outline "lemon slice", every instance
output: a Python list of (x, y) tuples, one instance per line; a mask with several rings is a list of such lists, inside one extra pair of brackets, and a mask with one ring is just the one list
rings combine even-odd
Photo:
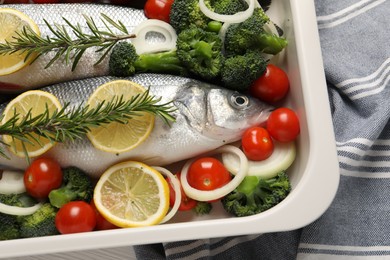
[[(19, 123), (31, 110), (31, 116), (34, 117), (44, 113), (47, 107), (49, 112), (49, 116), (53, 114), (53, 112), (62, 108), (61, 104), (55, 96), (48, 92), (37, 90), (31, 90), (21, 94), (9, 102), (5, 109), (3, 114), (4, 116), (1, 123), (3, 124), (15, 115), (15, 113), (19, 115)], [(28, 153), (28, 156), (33, 157), (41, 155), (51, 148), (55, 144), (46, 138), (36, 134), (32, 134), (33, 137), (25, 136), (31, 142), (22, 142), (19, 140), (14, 139), (8, 135), (3, 135), (3, 141), (10, 146), (10, 151), (16, 155), (22, 157), (26, 156), (25, 151)]]
[[(27, 27), (39, 35), (40, 35), (39, 29), (36, 23), (29, 17), (23, 13), (17, 10), (9, 8), (0, 8), (0, 43), (6, 43), (6, 41), (11, 42), (16, 40), (13, 37), (17, 36), (17, 32), (21, 32), (23, 29), (23, 27)], [(31, 56), (25, 61), (27, 53), (16, 52), (11, 54), (0, 55), (0, 76), (10, 74), (15, 72), (21, 69), (28, 64), (30, 60), (35, 57)]]
[(134, 161), (128, 161), (114, 165), (104, 172), (95, 186), (94, 195), (94, 202), (99, 212), (110, 222), (120, 227), (135, 227), (155, 225), (161, 222), (168, 212), (169, 206), (169, 190), (167, 182), (161, 174), (156, 170), (140, 162)]
[[(133, 149), (145, 140), (149, 135), (153, 129), (155, 117), (152, 114), (144, 112), (139, 112), (139, 115), (135, 116), (131, 119), (129, 119), (127, 124), (122, 124), (117, 122), (113, 122), (99, 127), (93, 128), (91, 130), (87, 135), (91, 142), (96, 148), (107, 152), (116, 153), (121, 153)], [(90, 97), (87, 103), (92, 109), (100, 103), (104, 101), (108, 102), (123, 95), (124, 100), (129, 100), (135, 96), (144, 92), (145, 92), (145, 88), (131, 81), (125, 80), (115, 80), (104, 84), (99, 87), (95, 91)]]

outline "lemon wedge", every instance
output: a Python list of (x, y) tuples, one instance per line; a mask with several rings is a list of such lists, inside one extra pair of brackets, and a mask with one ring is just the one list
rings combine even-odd
[[(1, 123), (2, 125), (15, 115), (15, 113), (19, 115), (19, 122), (30, 112), (32, 117), (34, 117), (44, 113), (47, 107), (50, 116), (56, 111), (61, 109), (62, 107), (60, 103), (56, 97), (50, 93), (39, 90), (32, 90), (23, 93), (11, 100), (6, 107), (3, 114), (4, 116)], [(55, 143), (46, 138), (36, 134), (32, 134), (32, 137), (26, 136), (29, 142), (24, 142), (15, 139), (11, 136), (7, 135), (3, 135), (3, 141), (8, 144), (11, 152), (20, 157), (25, 157), (27, 152), (29, 157), (36, 157), (48, 151)]]
[(155, 225), (161, 222), (168, 212), (169, 206), (169, 190), (168, 183), (158, 171), (151, 167), (140, 162), (134, 161), (126, 161), (115, 165), (106, 170), (102, 175), (95, 186), (94, 195), (94, 202), (99, 212), (110, 222), (120, 227), (135, 227)]
[[(17, 32), (21, 32), (26, 26), (39, 35), (40, 35), (39, 29), (36, 23), (29, 17), (23, 13), (17, 10), (9, 8), (0, 8), (0, 43), (5, 44), (3, 43), (15, 41), (14, 37), (17, 37)], [(35, 57), (31, 56), (25, 61), (27, 53), (18, 52), (20, 51), (10, 54), (0, 55), (0, 76), (10, 74), (16, 72), (24, 67), (28, 64), (30, 60)]]
[[(122, 124), (117, 122), (113, 122), (99, 127), (93, 128), (91, 130), (87, 135), (95, 148), (108, 152), (115, 153), (120, 153), (128, 151), (134, 148), (144, 141), (150, 134), (154, 126), (155, 116), (149, 113), (141, 112), (138, 115), (128, 120), (127, 124)], [(87, 103), (91, 108), (95, 108), (99, 104), (104, 101), (108, 102), (123, 95), (124, 100), (129, 100), (135, 96), (141, 94), (147, 90), (145, 88), (129, 80), (114, 80), (99, 86), (90, 97)]]

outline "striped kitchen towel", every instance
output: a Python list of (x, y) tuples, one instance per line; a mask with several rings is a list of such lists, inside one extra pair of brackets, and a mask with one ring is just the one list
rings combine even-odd
[(390, 259), (390, 71), (390, 0), (315, 0), (320, 37), (337, 145), (339, 163), (341, 176), (339, 189), (331, 206), (318, 220), (304, 228), (295, 231), (257, 235), (176, 242), (134, 247), (138, 259), (269, 259), (273, 260), (308, 259)]

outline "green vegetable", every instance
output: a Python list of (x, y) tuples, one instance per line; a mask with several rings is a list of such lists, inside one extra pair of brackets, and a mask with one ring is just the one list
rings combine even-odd
[(248, 49), (256, 49), (268, 54), (276, 54), (280, 52), (287, 44), (287, 40), (274, 34), (269, 33), (264, 30), (264, 25), (270, 21), (270, 19), (261, 8), (255, 8), (252, 16), (243, 22), (229, 26), (226, 32), (224, 42), (224, 46), (226, 53), (228, 56), (246, 53)]
[(275, 177), (269, 179), (265, 179), (254, 176), (249, 176), (245, 177), (241, 184), (233, 191), (224, 197), (221, 201), (225, 210), (230, 213), (239, 217), (253, 215), (262, 212), (271, 208), (279, 203), (284, 199), (285, 199), (291, 190), (291, 185), (287, 174), (283, 170)]
[(18, 217), (18, 221), (20, 226), (20, 236), (24, 238), (33, 237), (47, 236), (59, 234), (56, 228), (55, 223), (55, 217), (58, 209), (54, 207), (49, 203), (44, 203), (36, 212), (31, 215), (23, 216)]
[(238, 12), (244, 11), (249, 7), (246, 1), (242, 0), (208, 0), (209, 4), (213, 10), (215, 12), (219, 14), (228, 15), (232, 15)]
[(217, 21), (212, 21), (208, 23), (207, 30), (208, 31), (216, 33), (220, 33), (219, 32), (222, 27), (222, 23)]
[(0, 194), (0, 203), (6, 204), (11, 206), (24, 207), (29, 207), (35, 205), (37, 202), (30, 196), (26, 193), (21, 193), (19, 194)]
[(222, 41), (216, 33), (206, 31), (199, 28), (191, 28), (182, 31), (178, 36), (177, 43), (177, 56), (184, 66), (193, 74), (205, 80), (211, 80), (219, 77), (223, 63), (222, 46)]
[(16, 239), (20, 237), (19, 226), (17, 221), (17, 217), (13, 215), (11, 215), (0, 213), (0, 241), (5, 240)]
[(266, 71), (267, 62), (264, 60), (263, 55), (260, 51), (253, 50), (241, 55), (232, 56), (225, 59), (221, 72), (221, 79), (223, 83), (226, 88), (233, 89), (239, 91), (245, 91), (251, 86), (252, 82), (262, 75)]
[(93, 196), (93, 191), (94, 187), (91, 179), (85, 172), (80, 169), (76, 167), (68, 167), (63, 170), (63, 183), (61, 187), (57, 189), (53, 190), (49, 193), (49, 199), (51, 204), (55, 207), (59, 208), (70, 201), (79, 200), (85, 201), (89, 203)]
[(174, 0), (173, 4), (172, 4), (170, 13), (169, 18), (170, 16), (170, 22), (171, 26), (175, 29), (177, 33), (181, 32), (181, 31), (191, 27), (195, 27), (203, 29), (206, 29), (208, 24), (211, 20), (203, 14), (199, 7), (198, 0)]
[(183, 67), (174, 50), (165, 52), (152, 53), (148, 53), (137, 55), (135, 47), (131, 43), (125, 42), (120, 42), (115, 45), (109, 59), (109, 70), (111, 75), (118, 76), (131, 76), (139, 72), (169, 73), (174, 74), (182, 75), (186, 75), (187, 73), (184, 67)]
[(198, 215), (202, 215), (209, 214), (212, 209), (212, 204), (208, 202), (198, 201), (195, 207), (194, 209), (193, 207), (194, 212)]

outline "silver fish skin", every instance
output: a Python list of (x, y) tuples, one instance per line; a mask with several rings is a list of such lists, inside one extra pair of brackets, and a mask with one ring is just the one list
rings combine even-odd
[[(268, 117), (272, 107), (246, 95), (219, 87), (191, 79), (176, 76), (155, 74), (140, 74), (128, 79), (141, 85), (150, 88), (150, 94), (156, 97), (161, 97), (160, 104), (173, 101), (172, 105), (177, 109), (173, 114), (176, 120), (170, 127), (159, 118), (156, 118), (154, 127), (149, 137), (133, 150), (119, 154), (113, 154), (95, 149), (87, 138), (73, 142), (58, 143), (43, 156), (48, 156), (58, 160), (63, 167), (76, 166), (88, 172), (91, 176), (98, 177), (110, 166), (118, 162), (126, 160), (134, 160), (141, 161), (149, 165), (162, 166), (170, 164), (194, 157), (240, 139), (244, 131), (249, 127), (264, 123)], [(73, 107), (84, 103), (98, 86), (116, 78), (110, 77), (93, 78), (57, 84), (42, 89), (57, 96), (62, 104), (70, 102)], [(0, 157), (0, 166), (10, 168), (25, 169), (27, 165), (26, 159), (14, 156), (7, 149), (7, 153), (11, 160)], [(0, 108), (4, 109), (5, 103)]]
[[(71, 33), (71, 28), (64, 22), (63, 17), (74, 25), (79, 24), (84, 32), (90, 32), (84, 19), (83, 15), (93, 18), (98, 28), (107, 31), (104, 24), (101, 19), (101, 13), (106, 14), (115, 21), (120, 20), (126, 27), (130, 33), (143, 21), (147, 19), (142, 10), (126, 7), (108, 5), (86, 4), (13, 4), (9, 5), (0, 5), (0, 8), (13, 8), (21, 11), (35, 21), (39, 28), (42, 36), (54, 36), (44, 21), (45, 20), (51, 25), (57, 24), (64, 27)], [(64, 59), (58, 60), (49, 67), (45, 69), (45, 67), (54, 56), (56, 52), (51, 52), (38, 58), (35, 62), (14, 73), (8, 75), (0, 76), (0, 92), (22, 92), (29, 89), (33, 89), (62, 82), (85, 78), (109, 75), (108, 64), (109, 56), (96, 66), (93, 66), (99, 59), (103, 53), (96, 53), (97, 48), (92, 47), (86, 50), (74, 71), (71, 70), (72, 64), (66, 64)], [(111, 26), (109, 27), (115, 32), (121, 33)]]

